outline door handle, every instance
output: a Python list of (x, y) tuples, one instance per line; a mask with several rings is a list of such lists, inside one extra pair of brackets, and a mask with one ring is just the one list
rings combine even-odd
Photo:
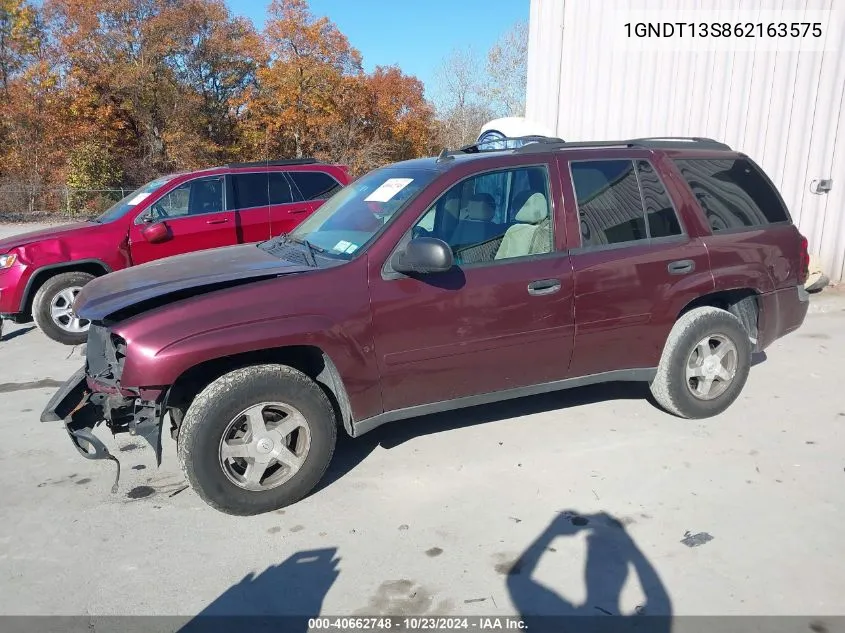
[(543, 280), (539, 280), (529, 283), (527, 288), (530, 295), (535, 296), (539, 296), (553, 294), (560, 290), (561, 284), (559, 280), (555, 279), (547, 279)]
[(228, 218), (220, 218), (218, 219), (214, 219), (208, 220), (207, 219), (206, 224), (210, 225), (227, 223), (228, 222)]
[(668, 273), (675, 275), (680, 275), (689, 273), (694, 271), (695, 267), (694, 261), (690, 260), (677, 260), (668, 264)]
[(293, 214), (297, 214), (309, 212), (309, 208), (305, 207), (306, 208), (294, 208), (289, 210), (289, 213)]

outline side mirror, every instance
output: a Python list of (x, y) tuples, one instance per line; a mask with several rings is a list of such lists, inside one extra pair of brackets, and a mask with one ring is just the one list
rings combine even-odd
[(148, 224), (141, 230), (141, 234), (145, 240), (153, 244), (165, 241), (170, 238), (170, 233), (168, 227), (162, 222), (152, 224)]
[(440, 273), (448, 271), (454, 266), (454, 259), (451, 247), (443, 241), (432, 237), (420, 237), (411, 240), (404, 249), (396, 252), (391, 259), (391, 267), (397, 272), (408, 274), (418, 273), (416, 274)]

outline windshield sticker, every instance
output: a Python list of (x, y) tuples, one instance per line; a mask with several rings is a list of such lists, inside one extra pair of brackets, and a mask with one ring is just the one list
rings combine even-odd
[(369, 195), (363, 200), (370, 202), (387, 202), (392, 198), (400, 191), (414, 180), (411, 178), (389, 178)]
[(350, 244), (348, 248), (344, 250), (346, 254), (350, 254), (357, 250), (358, 246), (354, 244)]
[(332, 250), (339, 252), (345, 252), (348, 247), (352, 245), (349, 241), (341, 240), (334, 246)]
[(130, 206), (134, 206), (138, 204), (148, 197), (151, 194), (147, 192), (141, 192), (128, 201), (127, 204)]

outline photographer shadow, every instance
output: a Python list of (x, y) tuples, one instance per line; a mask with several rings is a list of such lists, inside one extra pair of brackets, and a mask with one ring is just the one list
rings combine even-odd
[(239, 582), (229, 588), (180, 629), (178, 633), (230, 633), (234, 631), (267, 632), (282, 631), (296, 633), (309, 631), (308, 620), (319, 616), (324, 598), (339, 574), (336, 548), (321, 549), (297, 552), (278, 565), (271, 566), (258, 575), (250, 573)]
[[(636, 545), (622, 522), (606, 513), (583, 515), (568, 511), (560, 513), (510, 567), (506, 583), (513, 603), (530, 631), (552, 631), (627, 632), (670, 633), (672, 628), (672, 611), (670, 598), (656, 571)], [(573, 537), (586, 531), (587, 550), (584, 578), (586, 597), (581, 605), (569, 601), (533, 577), (543, 556), (554, 556), (552, 543), (560, 537)], [(632, 610), (632, 615), (622, 615), (621, 595), (630, 573), (636, 574), (645, 599)], [(553, 570), (556, 577), (573, 574), (570, 560), (562, 560)], [(548, 560), (543, 568), (549, 569)]]

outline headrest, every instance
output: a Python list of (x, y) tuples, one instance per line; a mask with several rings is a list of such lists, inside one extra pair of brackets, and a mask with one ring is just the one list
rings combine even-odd
[(492, 219), (495, 211), (495, 202), (493, 197), (489, 194), (483, 193), (472, 195), (470, 199), (466, 210), (465, 219), (479, 221), (488, 221)]
[(460, 202), (460, 198), (450, 198), (443, 203), (443, 211), (453, 216), (457, 217), (459, 214)]
[(518, 222), (532, 224), (537, 224), (547, 218), (549, 214), (548, 204), (544, 195), (538, 192), (531, 195), (522, 206), (516, 214), (515, 219)]

